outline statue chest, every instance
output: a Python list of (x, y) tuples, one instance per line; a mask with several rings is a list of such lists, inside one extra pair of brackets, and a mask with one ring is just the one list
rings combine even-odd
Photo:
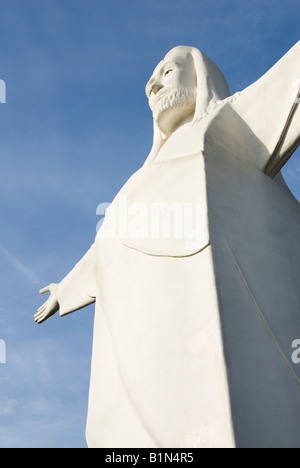
[(204, 157), (202, 151), (191, 155), (168, 160), (156, 161), (145, 166), (133, 175), (123, 187), (107, 210), (104, 222), (98, 234), (99, 238), (116, 238), (125, 245), (151, 255), (178, 257), (190, 256), (203, 250), (209, 243)]

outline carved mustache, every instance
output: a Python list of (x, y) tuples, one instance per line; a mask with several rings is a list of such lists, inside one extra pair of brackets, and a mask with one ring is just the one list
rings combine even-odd
[(185, 88), (177, 87), (179, 88), (163, 88), (157, 92), (154, 98), (151, 102), (150, 106), (153, 111), (158, 109), (161, 110), (165, 110), (174, 106), (185, 105), (189, 103), (194, 103), (196, 96), (196, 92)]

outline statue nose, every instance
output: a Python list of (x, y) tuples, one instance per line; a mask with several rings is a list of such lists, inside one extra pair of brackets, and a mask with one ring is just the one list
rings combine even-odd
[(155, 82), (154, 82), (151, 87), (151, 91), (156, 95), (157, 94), (159, 90), (163, 88), (163, 85), (161, 83)]

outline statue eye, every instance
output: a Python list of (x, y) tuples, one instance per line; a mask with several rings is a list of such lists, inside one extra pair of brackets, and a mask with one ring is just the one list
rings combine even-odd
[(164, 78), (166, 76), (171, 72), (172, 72), (172, 69), (168, 69), (164, 74)]

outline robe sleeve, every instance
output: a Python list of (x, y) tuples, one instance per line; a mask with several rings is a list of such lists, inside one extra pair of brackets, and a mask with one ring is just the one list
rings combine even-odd
[(259, 162), (260, 169), (273, 178), (285, 164), (300, 144), (300, 112), (299, 108), (300, 96), (300, 40), (287, 54), (260, 79), (240, 93), (239, 97), (232, 103), (232, 107), (248, 126), (265, 149), (261, 154), (261, 158)]
[(60, 310), (60, 315), (63, 316), (82, 308), (95, 302), (96, 294), (95, 265), (95, 246), (93, 245), (85, 255), (69, 274), (64, 278), (58, 286), (57, 293)]

